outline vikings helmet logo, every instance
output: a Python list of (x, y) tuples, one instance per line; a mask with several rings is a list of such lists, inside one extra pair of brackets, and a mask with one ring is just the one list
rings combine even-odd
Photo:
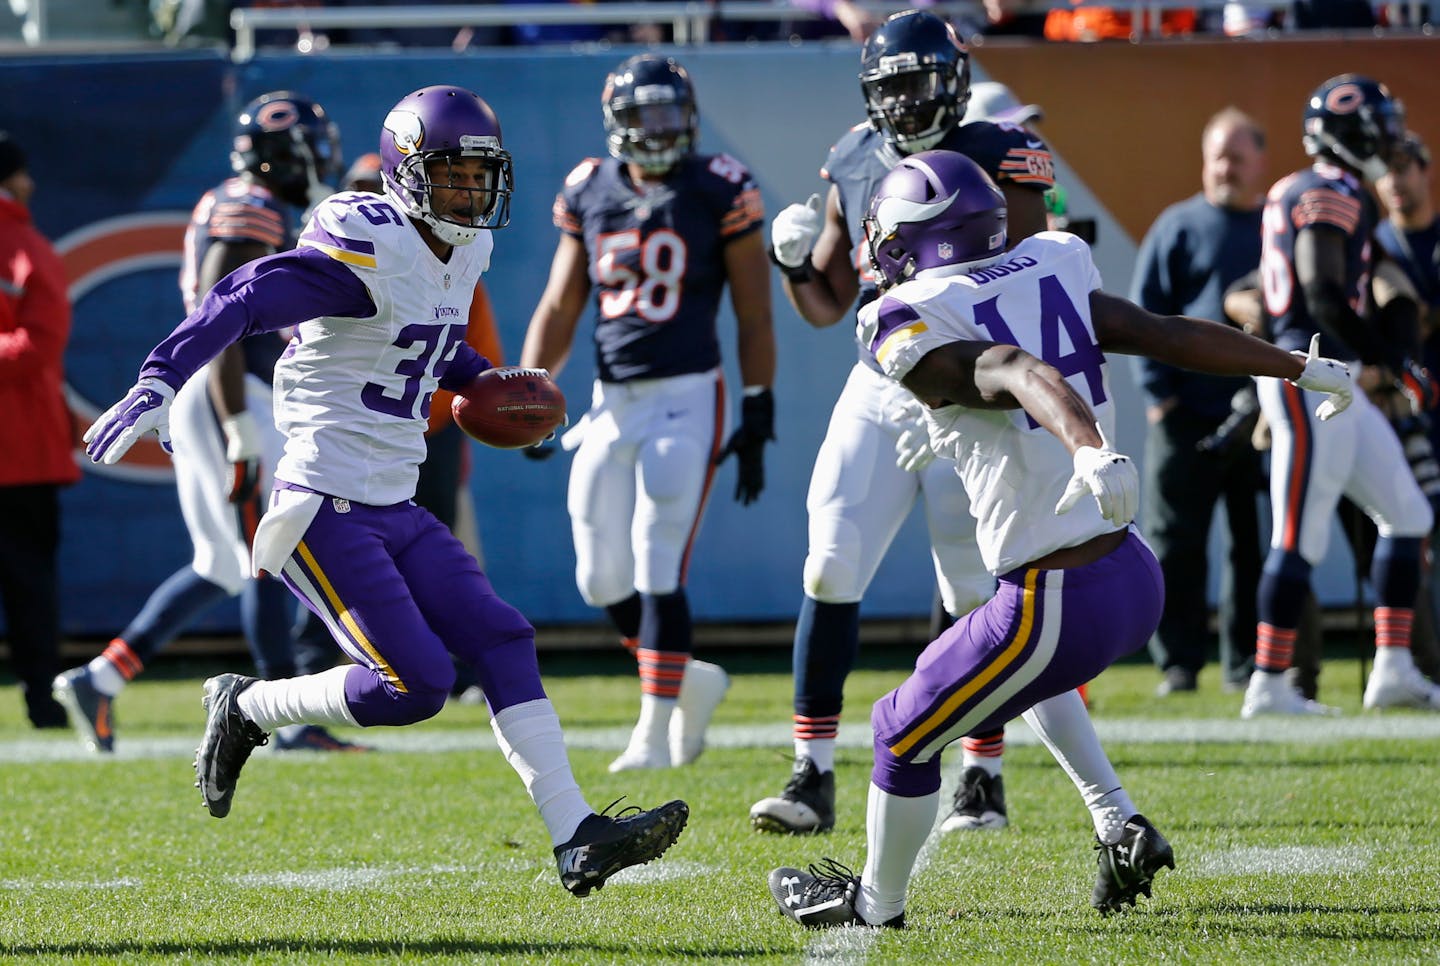
[(423, 120), (415, 113), (408, 110), (391, 110), (383, 125), (384, 130), (390, 133), (396, 148), (401, 155), (409, 155), (419, 151), (423, 144), (425, 134)]

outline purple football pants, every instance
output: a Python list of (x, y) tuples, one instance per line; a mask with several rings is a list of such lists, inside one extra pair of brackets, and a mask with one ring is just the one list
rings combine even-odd
[(347, 704), (358, 725), (406, 725), (432, 716), (443, 707), (455, 678), (451, 653), (473, 666), (493, 714), (509, 706), (545, 697), (539, 673), (532, 626), (518, 611), (498, 597), (473, 556), (431, 513), (410, 503), (376, 507), (328, 497), (282, 571), (284, 581), (327, 625), (344, 651), (356, 662), (345, 681)]
[(1083, 685), (1115, 661), (1144, 647), (1158, 624), (1164, 601), (1163, 580), (1154, 554), (1133, 529), (1116, 550), (1089, 565), (1063, 570), (1017, 569), (999, 577), (997, 596), (957, 622), (922, 652), (911, 675), (898, 688), (879, 699), (871, 710), (875, 745), (872, 780), (880, 789), (904, 797), (920, 797), (937, 791), (941, 785), (940, 751), (963, 735), (995, 729), (1041, 701)]

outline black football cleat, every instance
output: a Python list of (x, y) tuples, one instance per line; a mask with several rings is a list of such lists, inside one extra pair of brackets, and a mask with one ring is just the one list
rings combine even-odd
[(1104, 845), (1097, 840), (1095, 847), (1098, 852), (1098, 874), (1092, 897), (1092, 905), (1104, 916), (1127, 904), (1134, 907), (1138, 895), (1150, 896), (1153, 877), (1163, 867), (1175, 869), (1172, 848), (1163, 836), (1142, 816), (1136, 813), (1125, 824), (1120, 842), (1114, 845)]
[(634, 805), (614, 815), (592, 814), (583, 821), (570, 840), (554, 849), (562, 885), (575, 896), (582, 898), (603, 887), (610, 877), (628, 867), (645, 864), (662, 855), (678, 838), (688, 819), (688, 806), (684, 801), (675, 800), (644, 812)]
[(228, 673), (204, 681), (205, 695), (201, 703), (207, 710), (206, 726), (194, 763), (197, 778), (196, 786), (201, 789), (203, 801), (212, 816), (220, 819), (228, 815), (239, 774), (254, 749), (267, 743), (270, 736), (243, 716), (237, 700), (239, 694), (255, 682), (256, 678)]
[(82, 666), (62, 673), (55, 678), (52, 687), (52, 697), (68, 711), (70, 722), (87, 748), (98, 753), (113, 753), (112, 699), (94, 687), (88, 669)]
[[(870, 926), (856, 911), (855, 902), (861, 882), (851, 869), (828, 857), (819, 863), (810, 865), (807, 870), (785, 867), (772, 870), (768, 877), (769, 889), (783, 915), (808, 928), (822, 928), (847, 925)], [(878, 925), (889, 928), (904, 928), (904, 912)]]
[(941, 831), (947, 833), (955, 831), (996, 830), (1005, 828), (1008, 824), (1008, 816), (1004, 794), (1003, 777), (999, 775), (992, 776), (982, 768), (974, 765), (962, 770), (954, 797), (952, 811), (942, 822)]
[(799, 834), (825, 832), (833, 828), (835, 821), (834, 771), (821, 772), (810, 758), (801, 756), (795, 760), (791, 777), (779, 796), (765, 798), (754, 804), (750, 811), (751, 824), (755, 830), (784, 834)]
[(305, 724), (307, 725), (288, 726), (277, 729), (273, 737), (275, 749), (279, 751), (301, 751), (347, 753), (361, 753), (375, 751), (369, 746), (347, 741), (336, 736), (320, 725)]

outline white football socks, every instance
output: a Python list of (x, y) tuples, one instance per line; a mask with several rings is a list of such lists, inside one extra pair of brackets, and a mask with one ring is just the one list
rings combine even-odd
[(542, 698), (505, 708), (491, 719), (491, 725), (503, 755), (522, 780), (527, 792), (538, 809), (555, 847), (564, 844), (573, 837), (581, 822), (595, 812), (584, 799), (573, 776), (558, 716), (549, 700)]
[(835, 767), (836, 749), (837, 740), (833, 738), (819, 738), (803, 739), (795, 738), (794, 743), (794, 752), (797, 760), (802, 757), (808, 757), (813, 761), (818, 771), (822, 773), (834, 771)]
[(908, 885), (915, 862), (934, 824), (940, 799), (940, 791), (917, 798), (900, 797), (884, 791), (872, 782), (869, 787), (867, 807), (867, 857), (855, 903), (856, 912), (870, 925), (879, 925), (904, 912)]
[(126, 678), (111, 660), (102, 654), (89, 661), (86, 666), (91, 683), (100, 693), (112, 698), (119, 694), (128, 682)]
[(294, 724), (358, 726), (348, 707), (345, 696), (345, 678), (354, 665), (346, 664), (315, 674), (271, 681), (257, 681), (239, 694), (238, 701), (241, 712), (264, 732), (280, 726)]
[(630, 740), (630, 747), (634, 749), (645, 747), (668, 759), (668, 733), (670, 721), (678, 702), (676, 698), (664, 698), (642, 692), (640, 714)]
[(1023, 718), (1071, 778), (1090, 812), (1097, 836), (1104, 844), (1116, 844), (1120, 839), (1125, 821), (1137, 813), (1101, 745), (1083, 701), (1077, 691), (1070, 691), (1041, 702), (1025, 712)]

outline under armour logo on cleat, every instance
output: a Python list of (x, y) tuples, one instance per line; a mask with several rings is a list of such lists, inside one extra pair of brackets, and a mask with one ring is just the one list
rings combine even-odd
[(796, 888), (799, 884), (800, 880), (798, 876), (787, 876), (782, 878), (781, 883), (782, 888), (787, 889), (787, 894), (784, 901), (787, 906), (793, 907), (799, 905), (802, 897), (797, 893)]

